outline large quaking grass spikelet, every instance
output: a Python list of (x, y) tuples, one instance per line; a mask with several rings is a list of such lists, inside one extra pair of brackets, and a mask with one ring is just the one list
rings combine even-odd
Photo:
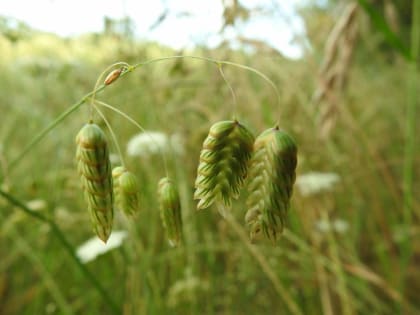
[(76, 137), (77, 149), (76, 156), (78, 172), (80, 175), (85, 198), (88, 205), (88, 210), (93, 228), (98, 237), (106, 243), (112, 230), (113, 218), (113, 198), (112, 179), (107, 140), (102, 130), (95, 123), (87, 123), (79, 132)]
[(248, 186), (249, 194), (247, 202), (248, 208), (245, 218), (246, 223), (249, 225), (251, 239), (259, 238), (262, 235), (275, 242), (282, 232), (289, 206), (294, 182), (296, 177), (295, 172), (297, 161), (297, 148), (294, 140), (285, 132), (276, 127), (265, 131), (255, 140), (253, 156), (251, 160), (249, 175), (250, 180)]
[(166, 231), (170, 246), (177, 246), (181, 243), (182, 231), (182, 225), (181, 208), (179, 194), (177, 189), (175, 185), (172, 180), (167, 177), (164, 177), (159, 181), (158, 186), (158, 193), (160, 208), (160, 214), (163, 225)]
[(139, 211), (139, 184), (136, 176), (132, 173), (122, 166), (117, 166), (112, 171), (113, 183), (113, 187), (115, 198), (117, 208), (123, 211), (126, 215), (131, 216)]
[[(242, 124), (236, 121), (223, 121), (215, 123), (210, 129), (209, 133), (203, 144), (200, 156), (200, 161), (197, 172), (197, 177), (195, 183), (195, 189), (194, 199), (200, 200), (197, 206), (198, 209), (203, 209), (208, 207), (215, 202), (221, 201), (226, 206), (230, 206), (232, 198), (238, 198), (240, 189), (247, 175), (249, 162), (251, 155), (254, 137)], [(224, 211), (221, 211), (222, 216)]]

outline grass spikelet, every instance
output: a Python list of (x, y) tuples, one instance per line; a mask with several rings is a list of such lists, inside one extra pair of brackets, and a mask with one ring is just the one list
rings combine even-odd
[(297, 161), (297, 149), (295, 141), (285, 132), (276, 127), (265, 131), (255, 140), (254, 147), (254, 152), (251, 160), (249, 173), (250, 181), (248, 185), (249, 194), (247, 202), (248, 208), (245, 219), (250, 229), (250, 235), (252, 240), (264, 236), (274, 242), (282, 232), (290, 202), (294, 182), (296, 177), (295, 172)]
[(179, 196), (178, 191), (172, 180), (167, 177), (164, 177), (159, 181), (158, 186), (158, 193), (160, 208), (160, 214), (163, 225), (166, 231), (170, 246), (177, 246), (181, 243), (182, 231), (182, 224), (181, 211), (180, 200)]
[(195, 183), (195, 189), (194, 199), (200, 200), (197, 206), (198, 209), (203, 209), (209, 207), (214, 201), (222, 201), (224, 205), (229, 207), (231, 203), (231, 199), (239, 197), (239, 191), (247, 175), (248, 169), (248, 164), (251, 156), (254, 137), (245, 127), (236, 121), (223, 121), (215, 123), (210, 129), (209, 133), (203, 144), (200, 156), (200, 162), (198, 167), (197, 176)]
[(88, 123), (79, 131), (76, 137), (77, 149), (76, 157), (79, 176), (80, 175), (85, 198), (88, 205), (88, 210), (94, 230), (97, 235), (102, 241), (106, 242), (112, 230), (113, 218), (113, 195), (111, 169), (107, 141), (104, 133), (96, 124)]
[(107, 76), (104, 81), (104, 85), (109, 85), (118, 79), (121, 74), (123, 70), (123, 68), (119, 68), (121, 69), (116, 69), (110, 72)]
[(114, 168), (112, 172), (113, 182), (113, 186), (117, 208), (123, 211), (126, 215), (131, 216), (138, 212), (139, 208), (139, 184), (137, 179), (135, 175), (127, 170), (125, 167), (119, 166)]

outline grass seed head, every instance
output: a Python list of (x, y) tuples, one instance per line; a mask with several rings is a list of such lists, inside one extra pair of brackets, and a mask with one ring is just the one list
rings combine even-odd
[(248, 208), (245, 219), (250, 229), (251, 240), (262, 236), (266, 237), (274, 242), (282, 232), (290, 202), (294, 182), (296, 177), (295, 172), (297, 161), (297, 148), (294, 140), (285, 132), (280, 130), (277, 127), (266, 130), (255, 140), (253, 155), (251, 159), (249, 175), (250, 179), (248, 186), (249, 194), (247, 202)]
[(118, 79), (122, 72), (123, 68), (118, 68), (120, 69), (115, 69), (108, 74), (104, 81), (104, 85), (109, 85)]
[(160, 214), (163, 225), (166, 231), (169, 242), (171, 246), (177, 246), (180, 244), (182, 235), (182, 227), (181, 208), (179, 194), (177, 189), (172, 180), (166, 177), (164, 177), (159, 181), (158, 186), (158, 193), (160, 208)]
[(117, 206), (120, 209), (127, 215), (131, 216), (138, 212), (139, 208), (139, 184), (137, 179), (135, 175), (124, 168), (124, 167), (120, 166), (114, 168), (112, 172), (114, 192)]
[(113, 218), (113, 195), (111, 169), (107, 141), (104, 133), (96, 124), (90, 123), (82, 127), (76, 137), (77, 151), (76, 156), (78, 172), (81, 178), (82, 185), (90, 216), (94, 231), (101, 240), (106, 242), (112, 230)]
[(248, 165), (251, 155), (254, 137), (243, 125), (236, 121), (222, 121), (216, 123), (211, 127), (208, 135), (204, 142), (200, 155), (200, 161), (197, 172), (197, 177), (195, 183), (195, 189), (194, 199), (200, 199), (197, 209), (203, 209), (209, 207), (214, 201), (220, 201), (229, 207), (231, 203), (231, 199), (239, 197), (239, 192), (247, 175), (248, 169)]

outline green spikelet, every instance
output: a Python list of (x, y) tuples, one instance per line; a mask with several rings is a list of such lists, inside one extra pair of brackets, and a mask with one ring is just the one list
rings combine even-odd
[(96, 124), (90, 123), (84, 126), (79, 132), (76, 137), (77, 149), (76, 156), (78, 172), (81, 178), (82, 185), (87, 203), (92, 225), (95, 232), (102, 241), (106, 242), (112, 230), (113, 218), (113, 201), (112, 180), (107, 141), (104, 133)]
[(177, 190), (172, 180), (166, 177), (164, 177), (159, 181), (158, 186), (158, 193), (160, 208), (160, 214), (163, 225), (166, 230), (167, 235), (169, 242), (171, 246), (177, 246), (181, 243), (182, 228), (181, 209), (179, 195)]
[(274, 242), (281, 233), (284, 225), (295, 179), (295, 171), (297, 163), (297, 148), (293, 139), (286, 132), (279, 130), (277, 127), (266, 130), (255, 140), (254, 147), (254, 152), (251, 160), (249, 174), (250, 181), (248, 186), (249, 194), (247, 202), (248, 210), (244, 219), (250, 228), (251, 239), (258, 238), (261, 234)]
[(200, 162), (198, 167), (197, 176), (195, 183), (195, 189), (194, 199), (200, 200), (197, 206), (198, 209), (203, 209), (209, 207), (214, 201), (222, 201), (225, 205), (229, 207), (231, 203), (231, 199), (239, 197), (239, 191), (247, 175), (248, 165), (251, 155), (254, 137), (246, 128), (237, 121), (223, 121), (215, 123), (211, 128), (208, 135), (204, 142), (200, 155)]
[(139, 184), (137, 179), (135, 175), (124, 168), (125, 167), (120, 166), (114, 168), (112, 172), (114, 193), (117, 207), (129, 216), (133, 215), (138, 212), (139, 208)]

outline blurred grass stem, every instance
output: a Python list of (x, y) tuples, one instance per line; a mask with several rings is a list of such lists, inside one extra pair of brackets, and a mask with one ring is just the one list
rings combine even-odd
[(91, 283), (93, 288), (102, 296), (103, 302), (107, 304), (112, 314), (118, 315), (121, 314), (120, 309), (98, 280), (94, 276), (89, 270), (79, 259), (75, 253), (74, 248), (64, 235), (63, 233), (55, 222), (39, 213), (30, 209), (24, 204), (13, 196), (6, 192), (0, 189), (0, 195), (6, 199), (9, 203), (15, 205), (19, 209), (29, 215), (45, 223), (50, 227), (52, 232), (57, 238), (70, 256), (77, 267), (84, 275), (89, 282)]
[[(413, 201), (414, 197), (413, 188), (414, 160), (416, 152), (416, 112), (419, 101), (418, 89), (420, 82), (419, 78), (420, 46), (420, 0), (413, 0), (412, 5), (412, 18), (411, 41), (411, 60), (408, 64), (409, 69), (407, 77), (408, 85), (408, 99), (406, 112), (405, 133), (405, 146), (404, 159), (403, 182), (403, 218), (405, 229), (410, 230), (412, 223)], [(400, 263), (401, 269), (401, 286), (400, 291), (403, 296), (406, 283), (407, 270), (412, 254), (412, 247), (409, 235), (407, 235), (401, 245), (401, 259)], [(400, 309), (400, 313), (404, 313), (404, 309)]]

